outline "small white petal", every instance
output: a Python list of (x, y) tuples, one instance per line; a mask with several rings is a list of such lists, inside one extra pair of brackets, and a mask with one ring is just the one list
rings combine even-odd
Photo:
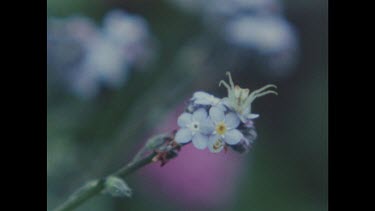
[(195, 104), (207, 105), (211, 105), (209, 104), (211, 103), (209, 99), (210, 99), (210, 94), (207, 93), (202, 91), (198, 91), (193, 94), (192, 100), (193, 100)]
[(198, 99), (194, 101), (195, 104), (202, 105), (211, 105), (211, 102), (209, 100), (205, 99)]
[(224, 121), (225, 117), (224, 111), (218, 107), (214, 106), (209, 110), (209, 114), (211, 119), (214, 123), (216, 123)]
[(238, 118), (237, 114), (233, 113), (235, 112), (231, 112), (225, 115), (225, 123), (229, 130), (230, 129), (234, 129), (238, 127), (240, 123), (240, 119)]
[(239, 143), (243, 136), (243, 135), (239, 130), (235, 129), (231, 130), (230, 130), (225, 133), (224, 141), (228, 144), (230, 145), (234, 145), (238, 143)]
[(207, 93), (202, 91), (198, 91), (194, 93), (192, 98), (193, 100), (198, 99), (206, 98), (210, 96), (211, 95)]
[(193, 113), (192, 118), (192, 120), (199, 121), (197, 122), (201, 122), (205, 120), (206, 120), (208, 115), (206, 110), (202, 108), (199, 109)]
[(193, 145), (197, 148), (201, 150), (205, 149), (207, 147), (208, 141), (208, 136), (204, 136), (204, 135), (197, 133), (199, 134), (194, 135), (193, 139), (192, 140)]
[(248, 116), (247, 114), (247, 119), (254, 119), (259, 117), (259, 114), (249, 114)]
[(187, 125), (191, 123), (192, 115), (189, 113), (182, 113), (178, 118), (177, 122), (180, 127), (187, 127)]
[(221, 137), (217, 135), (211, 135), (210, 137), (209, 135), (208, 143), (208, 147), (210, 151), (214, 153), (218, 153), (221, 152), (224, 147), (224, 143), (220, 140)]
[(179, 143), (183, 144), (184, 143), (188, 143), (192, 138), (192, 134), (191, 130), (190, 130), (186, 128), (181, 128), (183, 129), (178, 130), (175, 136), (175, 139), (177, 143)]

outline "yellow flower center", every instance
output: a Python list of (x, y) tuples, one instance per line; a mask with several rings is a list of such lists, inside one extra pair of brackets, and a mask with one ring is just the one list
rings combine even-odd
[(216, 125), (216, 131), (219, 135), (223, 135), (227, 130), (227, 129), (226, 125), (222, 122)]

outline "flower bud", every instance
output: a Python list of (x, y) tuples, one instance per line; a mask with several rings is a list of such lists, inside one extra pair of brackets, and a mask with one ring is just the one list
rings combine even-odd
[(160, 134), (162, 135), (157, 135), (153, 137), (152, 137), (148, 140), (146, 144), (146, 148), (150, 150), (157, 149), (164, 145), (168, 139), (169, 138), (170, 138), (168, 134)]
[(250, 150), (251, 146), (251, 144), (249, 140), (245, 138), (243, 138), (238, 144), (234, 145), (229, 145), (233, 150), (242, 154), (242, 153), (246, 153)]
[(114, 197), (122, 197), (126, 196), (127, 197), (131, 197), (132, 195), (132, 191), (130, 188), (123, 179), (113, 176), (109, 176), (105, 181), (104, 187), (105, 185), (104, 192), (102, 193), (107, 193)]
[(254, 126), (252, 126), (252, 127), (241, 130), (241, 131), (246, 139), (248, 140), (251, 145), (254, 141), (255, 141), (257, 137), (257, 133)]

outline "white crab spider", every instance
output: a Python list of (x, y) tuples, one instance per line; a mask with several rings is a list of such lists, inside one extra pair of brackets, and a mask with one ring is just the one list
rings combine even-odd
[(228, 97), (222, 99), (225, 104), (236, 112), (240, 118), (242, 122), (246, 123), (250, 120), (258, 117), (260, 115), (251, 113), (251, 103), (257, 98), (269, 94), (273, 94), (277, 95), (277, 92), (270, 90), (266, 90), (269, 88), (277, 88), (276, 86), (271, 84), (265, 86), (250, 93), (250, 90), (246, 88), (246, 89), (241, 88), (237, 85), (234, 85), (230, 72), (225, 72), (228, 76), (229, 80), (229, 84), (223, 80), (219, 81), (219, 86), (224, 85), (227, 89), (228, 93)]

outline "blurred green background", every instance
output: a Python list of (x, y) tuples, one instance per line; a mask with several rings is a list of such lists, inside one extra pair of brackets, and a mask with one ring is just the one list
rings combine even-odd
[[(258, 137), (251, 152), (245, 155), (249, 165), (243, 173), (236, 195), (230, 206), (232, 210), (281, 211), (313, 211), (328, 210), (328, 47), (328, 2), (322, 0), (312, 1), (285, 0), (281, 2), (284, 9), (284, 17), (296, 29), (298, 36), (298, 49), (297, 62), (285, 76), (275, 78), (265, 73), (265, 68), (241, 58), (236, 50), (234, 53), (209, 33), (204, 33), (206, 26), (200, 16), (184, 12), (165, 1), (153, 0), (90, 0), (47, 0), (47, 20), (52, 17), (64, 17), (79, 14), (92, 18), (99, 26), (106, 13), (114, 9), (122, 9), (145, 18), (155, 39), (156, 56), (152, 63), (142, 71), (131, 71), (127, 82), (120, 88), (103, 91), (93, 99), (85, 100), (66, 92), (49, 80), (47, 94), (47, 210), (51, 210), (64, 200), (78, 187), (86, 181), (104, 176), (114, 171), (127, 162), (159, 123), (165, 119), (168, 112), (174, 109), (191, 96), (194, 91), (204, 90), (219, 96), (226, 96), (226, 91), (218, 86), (219, 80), (226, 78), (225, 71), (231, 71), (235, 82), (244, 87), (255, 89), (269, 83), (277, 84), (279, 96), (266, 97), (255, 102), (253, 110), (262, 115), (256, 121)], [(189, 210), (189, 208), (173, 206), (173, 199), (165, 200), (151, 199), (138, 188), (139, 181), (136, 174), (128, 177), (127, 181), (134, 191), (133, 199), (113, 198), (106, 196), (97, 196), (76, 210)]]

